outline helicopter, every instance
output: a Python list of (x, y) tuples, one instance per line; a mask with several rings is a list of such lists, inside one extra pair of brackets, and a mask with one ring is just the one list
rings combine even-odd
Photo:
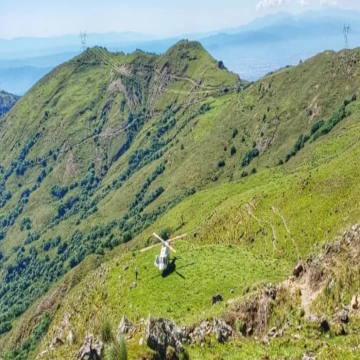
[(168, 266), (169, 266), (170, 250), (176, 254), (176, 250), (170, 245), (173, 241), (177, 240), (186, 236), (186, 234), (180, 235), (165, 241), (159, 235), (155, 233), (152, 234), (161, 242), (159, 244), (153, 245), (149, 247), (142, 250), (140, 251), (143, 252), (149, 250), (157, 246), (162, 245), (160, 255), (156, 255), (155, 261), (154, 264), (159, 270), (159, 271), (163, 271), (167, 270)]

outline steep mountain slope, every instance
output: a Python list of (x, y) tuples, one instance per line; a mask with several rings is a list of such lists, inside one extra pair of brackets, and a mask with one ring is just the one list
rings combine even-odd
[[(334, 236), (338, 230), (357, 221), (360, 215), (354, 201), (359, 194), (356, 178), (358, 170), (353, 161), (358, 151), (358, 128), (359, 50), (349, 53), (324, 53), (294, 68), (282, 70), (251, 85), (242, 82), (206, 53), (198, 43), (181, 42), (161, 56), (137, 52), (131, 55), (111, 54), (100, 48), (94, 48), (58, 68), (43, 79), (0, 121), (0, 158), (2, 178), (1, 187), (0, 299), (2, 337), (0, 346), (9, 351), (27, 338), (32, 343), (14, 353), (4, 352), (5, 359), (27, 358), (55, 314), (51, 335), (66, 311), (76, 314), (77, 341), (69, 347), (60, 347), (57, 356), (67, 358), (83, 340), (85, 330), (96, 331), (95, 322), (108, 313), (112, 315), (113, 328), (125, 312), (135, 320), (151, 312), (155, 315), (169, 315), (182, 324), (196, 322), (213, 313), (208, 300), (215, 291), (227, 292), (225, 298), (240, 296), (244, 288), (261, 281), (278, 282), (286, 278), (300, 257), (305, 258), (314, 245)], [(153, 279), (152, 261), (155, 253), (140, 255), (134, 251), (147, 243), (152, 230), (168, 229), (172, 232), (187, 231), (193, 235), (190, 244), (179, 242), (180, 252), (184, 252), (183, 274), (186, 282), (172, 277)], [(107, 277), (91, 274), (76, 286), (88, 272), (115, 255), (121, 265), (138, 261), (146, 284), (131, 292), (127, 291), (131, 277), (127, 275), (117, 284), (120, 269), (115, 260), (104, 266)], [(134, 347), (134, 357), (144, 350)], [(48, 295), (34, 304), (49, 289)], [(48, 345), (47, 339), (41, 346), (44, 350)], [(73, 268), (56, 286), (51, 287)], [(86, 303), (78, 304), (85, 294)], [(210, 269), (217, 269), (216, 273), (209, 274)]]
[(4, 91), (0, 91), (0, 116), (1, 116), (10, 110), (19, 98), (18, 96), (14, 95)]

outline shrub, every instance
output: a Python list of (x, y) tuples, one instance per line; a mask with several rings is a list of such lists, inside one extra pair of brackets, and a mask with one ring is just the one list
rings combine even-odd
[(236, 153), (236, 149), (233, 145), (231, 149), (230, 153), (231, 151), (231, 156), (234, 156)]
[(237, 136), (238, 132), (238, 131), (239, 130), (235, 129), (234, 128), (232, 137), (235, 138)]
[(117, 340), (119, 341), (113, 341), (109, 347), (108, 348), (105, 355), (107, 360), (127, 360), (127, 353), (126, 344), (124, 339), (122, 336)]
[(218, 167), (221, 168), (225, 166), (225, 161), (224, 160), (220, 160), (218, 163)]
[(235, 327), (238, 334), (240, 334), (244, 336), (246, 335), (246, 325), (242, 320), (238, 319), (236, 319), (235, 323)]
[(323, 120), (319, 120), (321, 121), (318, 121), (315, 123), (313, 125), (310, 132), (311, 134), (312, 135), (316, 133), (323, 125), (325, 122)]
[(60, 199), (64, 197), (67, 193), (68, 191), (68, 187), (61, 187), (56, 185), (52, 187), (51, 192), (51, 193), (54, 198)]
[(244, 157), (242, 161), (242, 166), (244, 167), (248, 165), (254, 158), (258, 157), (260, 153), (259, 153), (258, 149), (254, 148), (250, 150), (249, 150)]
[(105, 343), (108, 343), (114, 340), (113, 334), (112, 331), (111, 324), (108, 318), (103, 318), (101, 322), (101, 326), (100, 330), (102, 339)]
[(4, 322), (0, 324), (0, 335), (8, 332), (12, 329), (12, 326), (10, 322)]

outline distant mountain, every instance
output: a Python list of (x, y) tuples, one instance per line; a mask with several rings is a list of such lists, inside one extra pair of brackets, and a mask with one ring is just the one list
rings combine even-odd
[(18, 96), (11, 94), (7, 92), (3, 91), (0, 90), (0, 116), (1, 116), (9, 111), (13, 106), (19, 98)]
[[(283, 12), (256, 19), (241, 27), (228, 29), (215, 33), (191, 34), (165, 39), (157, 39), (143, 34), (129, 33), (90, 34), (87, 43), (89, 47), (96, 45), (107, 47), (108, 51), (130, 53), (138, 49), (151, 53), (162, 54), (170, 47), (182, 39), (199, 40), (206, 49), (214, 57), (222, 60), (230, 70), (240, 74), (242, 78), (253, 81), (278, 68), (288, 65), (293, 65), (314, 55), (319, 52), (327, 50), (339, 50), (344, 46), (343, 27), (344, 23), (349, 23), (351, 27), (349, 42), (351, 49), (360, 45), (360, 12), (329, 8), (319, 11), (310, 11), (295, 15)], [(0, 47), (2, 51), (0, 57), (0, 81), (6, 90), (22, 95), (37, 81), (54, 67), (72, 58), (80, 52), (80, 41), (78, 35), (67, 35), (62, 37), (50, 38), (25, 38), (9, 40), (0, 40)]]
[(50, 71), (52, 70), (53, 66), (49, 67), (42, 67), (26, 66), (21, 67), (0, 68), (0, 76), (1, 88), (9, 92), (19, 95), (24, 95), (36, 82)]
[[(61, 52), (78, 51), (80, 50), (80, 41), (79, 34), (73, 34), (55, 37), (46, 37), (40, 38), (32, 37), (28, 37), (9, 39), (0, 39), (0, 44), (1, 52), (0, 59), (6, 59), (44, 56), (57, 54)], [(152, 36), (130, 32), (119, 33), (111, 32), (110, 33), (96, 34), (97, 33), (88, 34), (87, 41), (88, 46), (100, 45), (104, 46), (107, 44), (116, 43), (124, 45), (136, 42), (150, 41), (156, 38)]]

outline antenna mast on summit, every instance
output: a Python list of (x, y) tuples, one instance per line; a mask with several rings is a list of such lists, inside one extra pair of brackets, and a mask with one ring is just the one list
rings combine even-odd
[(87, 36), (86, 32), (80, 32), (81, 48), (81, 52), (84, 52), (85, 51), (87, 47), (86, 45), (86, 41), (88, 34)]
[(345, 44), (345, 49), (349, 49), (349, 39), (348, 39), (350, 31), (350, 25), (348, 25), (344, 24), (343, 32), (344, 36)]

